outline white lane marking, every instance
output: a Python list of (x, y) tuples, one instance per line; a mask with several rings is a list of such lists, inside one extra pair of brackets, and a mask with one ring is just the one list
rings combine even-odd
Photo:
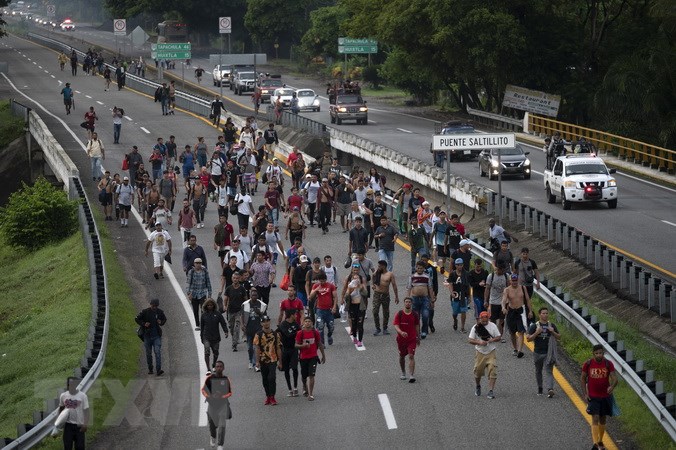
[(544, 176), (544, 173), (531, 169), (531, 172), (537, 174), (541, 176)]
[(144, 131), (146, 134), (150, 134), (150, 131), (148, 130), (144, 127), (140, 127), (140, 129)]
[(100, 105), (104, 105), (104, 103), (100, 101), (96, 101), (96, 103)]
[(373, 124), (377, 124), (378, 122), (372, 120), (368, 120), (368, 122)]
[(41, 69), (43, 69), (43, 67), (41, 66), (37, 66)]
[(666, 220), (660, 220), (663, 222), (669, 225), (676, 227), (676, 223), (671, 222)]
[(660, 188), (668, 191), (676, 193), (676, 189), (674, 189), (652, 182), (636, 177), (620, 171), (616, 172), (616, 173), (643, 183), (648, 184), (654, 187)]
[[(31, 58), (26, 58), (30, 61), (32, 61)], [(24, 56), (26, 56), (25, 54)]]
[(58, 80), (59, 85), (63, 84), (64, 83), (60, 80)]
[(79, 94), (81, 94), (81, 92), (77, 90), (75, 92)]
[(131, 121), (132, 121), (132, 118), (128, 116), (123, 116), (126, 120)]
[(49, 76), (51, 76), (51, 78), (55, 79), (55, 77), (53, 74)]
[[(366, 349), (362, 342), (362, 346), (360, 347), (355, 344), (353, 344), (358, 351), (365, 351)], [(345, 329), (349, 336), (351, 340), (352, 338), (351, 331), (351, 327), (345, 327)]]
[(85, 93), (85, 97), (89, 99), (93, 98), (89, 95), (86, 95)]
[(402, 132), (411, 134), (413, 133), (412, 131), (401, 128), (396, 128), (397, 130)]
[(44, 72), (47, 74), (49, 74), (49, 71), (45, 69)]
[(378, 394), (379, 401), (386, 421), (387, 426), (389, 430), (396, 429), (398, 428), (396, 422), (387, 394)]
[[(176, 293), (192, 326), (195, 325), (194, 318), (191, 305), (184, 293), (183, 289), (175, 277), (172, 266), (169, 264), (164, 265), (165, 273)], [(59, 121), (66, 130), (80, 146), (84, 152), (86, 147), (79, 137), (72, 131), (62, 119), (49, 111), (41, 104), (36, 101), (17, 88), (14, 84), (4, 73), (0, 73), (1, 76), (9, 83), (12, 88), (25, 98), (32, 102), (50, 116)], [(195, 332), (194, 339), (197, 350), (197, 369), (198, 378), (202, 378), (201, 365), (204, 360), (204, 347), (199, 337), (199, 334)], [(207, 427), (207, 418), (206, 413), (208, 404), (202, 401), (202, 393), (198, 391), (194, 394), (199, 397), (199, 412), (198, 425), (201, 427)], [(136, 220), (138, 225), (148, 238), (151, 233), (142, 226), (142, 219), (136, 208), (132, 208), (132, 214)], [(106, 170), (102, 165), (101, 169)]]
[(32, 62), (34, 63), (32, 64), (37, 65), (37, 62), (35, 61)]

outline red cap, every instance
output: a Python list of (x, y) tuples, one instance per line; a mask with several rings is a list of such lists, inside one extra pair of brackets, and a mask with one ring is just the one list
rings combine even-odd
[(409, 189), (413, 187), (412, 184), (408, 183), (406, 183), (401, 186), (404, 188), (409, 188)]
[(480, 313), (479, 317), (482, 318), (487, 317), (485, 318), (490, 318), (490, 314), (486, 311), (484, 311)]

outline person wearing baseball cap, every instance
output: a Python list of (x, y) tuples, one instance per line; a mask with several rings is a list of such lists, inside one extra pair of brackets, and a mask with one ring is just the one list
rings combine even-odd
[(271, 327), (271, 322), (270, 317), (266, 315), (262, 315), (260, 319), (262, 326), (262, 330), (255, 334), (253, 343), (256, 354), (256, 368), (260, 370), (262, 381), (266, 396), (265, 405), (278, 405), (275, 398), (276, 392), (276, 372), (277, 368), (282, 369), (280, 341)]
[(458, 330), (458, 314), (461, 318), (461, 332), (466, 333), (465, 325), (466, 319), (466, 314), (468, 310), (469, 286), (469, 277), (467, 272), (464, 267), (464, 260), (458, 257), (454, 262), (455, 268), (450, 272), (445, 284), (449, 288), (451, 300), (453, 323), (453, 329)]
[(481, 380), (485, 373), (488, 379), (489, 391), (487, 396), (490, 400), (495, 398), (494, 390), (497, 378), (497, 360), (496, 356), (497, 352), (495, 343), (501, 340), (500, 333), (496, 325), (490, 321), (490, 314), (485, 311), (479, 314), (479, 323), (475, 324), (470, 331), (468, 342), (472, 345), (474, 345), (476, 350), (473, 370), (476, 384), (475, 391), (475, 396), (481, 396)]
[(471, 253), (470, 248), (471, 241), (467, 239), (462, 239), (459, 244), (459, 248), (452, 253), (451, 256), (452, 265), (451, 270), (455, 270), (455, 261), (462, 258), (465, 269), (468, 270), (470, 269), (471, 257), (472, 257)]

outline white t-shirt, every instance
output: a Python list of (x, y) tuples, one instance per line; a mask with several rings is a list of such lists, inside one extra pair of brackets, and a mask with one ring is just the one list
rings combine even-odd
[(271, 165), (267, 167), (266, 172), (268, 178), (268, 182), (274, 179), (280, 183), (281, 179), (282, 172), (280, 167)]
[(240, 249), (244, 251), (250, 259), (251, 257), (251, 253), (253, 245), (253, 242), (251, 236), (247, 234), (247, 236), (243, 236), (238, 234), (235, 239), (239, 239), (240, 241)]
[(227, 187), (223, 187), (219, 186), (217, 189), (218, 201), (218, 205), (222, 207), (226, 207), (228, 202)]
[(211, 168), (210, 172), (212, 176), (221, 176), (223, 168), (222, 165), (223, 164), (221, 159), (220, 158), (216, 158), (211, 160)]
[(126, 206), (131, 206), (132, 201), (133, 197), (134, 188), (129, 184), (125, 185), (123, 182), (122, 184), (118, 185), (116, 189), (116, 193), (118, 194), (118, 204)]
[(243, 270), (245, 266), (250, 260), (249, 256), (248, 256), (246, 251), (242, 250), (241, 243), (240, 241), (240, 249), (237, 251), (232, 250), (232, 249), (228, 251), (224, 257), (224, 264), (228, 264), (231, 256), (235, 256), (237, 259), (236, 265), (238, 269)]
[(168, 232), (164, 229), (161, 231), (153, 231), (147, 239), (152, 242), (152, 251), (158, 253), (163, 253), (163, 254), (168, 252), (168, 242), (171, 238)]
[(248, 194), (244, 194), (238, 193), (235, 198), (235, 203), (238, 203), (241, 199), (242, 203), (238, 205), (238, 213), (244, 215), (251, 215), (250, 203), (252, 202), (251, 196)]
[(337, 275), (337, 270), (336, 266), (334, 266), (328, 267), (324, 265), (322, 269), (325, 273), (327, 278), (327, 282), (334, 284), (334, 286), (338, 286), (337, 281), (338, 276)]
[(504, 239), (505, 239), (504, 232), (504, 228), (496, 224), (489, 231), (491, 239), (497, 239), (500, 241)]
[(355, 201), (356, 199), (358, 205), (362, 205), (363, 204), (365, 199), (366, 199), (368, 189), (366, 187), (362, 187), (362, 189), (361, 190), (357, 189), (354, 190), (355, 197)]
[[(497, 348), (494, 342), (490, 342), (485, 346), (475, 345), (475, 349), (479, 352), (483, 354), (488, 354)], [(488, 324), (484, 326), (492, 338), (500, 336), (499, 328), (492, 322), (488, 322)], [(469, 336), (470, 339), (481, 339), (477, 333), (476, 330), (477, 325), (474, 325), (471, 330)]]
[(278, 244), (281, 240), (281, 238), (278, 232), (274, 231), (272, 233), (268, 233), (266, 230), (264, 233), (266, 240), (266, 245), (270, 247), (272, 251), (272, 253), (279, 253), (280, 251)]
[(155, 220), (155, 222), (158, 222), (162, 224), (164, 230), (168, 229), (169, 225), (168, 220), (171, 216), (171, 211), (165, 208), (163, 209), (158, 209), (154, 212), (153, 217)]
[(307, 198), (309, 203), (315, 203), (317, 202), (317, 198), (318, 192), (320, 188), (320, 183), (318, 182), (313, 182), (311, 181), (306, 184), (305, 188), (307, 192)]
[(75, 413), (70, 414), (67, 423), (79, 425), (83, 425), (85, 421), (84, 418), (84, 410), (89, 408), (88, 399), (87, 395), (79, 391), (74, 395), (67, 391), (60, 395), (59, 403), (59, 407), (63, 407), (71, 410)]

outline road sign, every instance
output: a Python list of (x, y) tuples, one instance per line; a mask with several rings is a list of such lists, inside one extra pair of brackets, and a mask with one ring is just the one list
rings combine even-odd
[(114, 31), (114, 35), (119, 36), (126, 36), (126, 19), (114, 19), (113, 23)]
[(54, 17), (56, 9), (55, 10), (55, 5), (47, 5), (46, 9), (48, 17)]
[(219, 20), (219, 33), (222, 34), (227, 34), (231, 33), (232, 28), (231, 17), (220, 17)]
[(492, 148), (514, 148), (516, 143), (515, 140), (515, 134), (511, 133), (499, 134), (490, 134), (477, 133), (473, 134), (460, 134), (438, 135), (433, 135), (433, 150), (437, 151), (458, 150), (472, 150)]
[(378, 52), (377, 45), (338, 45), (338, 52), (341, 54), (372, 54)]
[(191, 59), (191, 51), (151, 51), (151, 58), (160, 60), (164, 59), (168, 60), (181, 59)]
[(340, 37), (338, 40), (338, 46), (377, 46), (378, 42), (372, 39), (360, 38), (355, 39), (355, 38)]
[(151, 44), (151, 51), (164, 52), (187, 52), (191, 51), (191, 43), (158, 43), (156, 44)]
[(138, 25), (130, 34), (132, 45), (135, 47), (140, 47), (146, 42), (149, 37), (147, 33)]

